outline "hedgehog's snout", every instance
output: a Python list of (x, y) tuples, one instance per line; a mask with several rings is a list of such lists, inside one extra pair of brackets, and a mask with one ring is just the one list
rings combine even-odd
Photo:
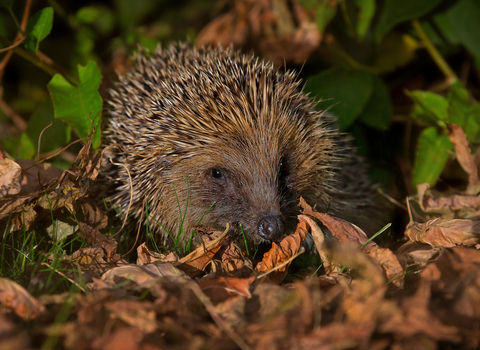
[(284, 222), (282, 215), (267, 215), (260, 219), (258, 225), (258, 234), (263, 238), (270, 241), (275, 241), (280, 239), (283, 235), (285, 227)]

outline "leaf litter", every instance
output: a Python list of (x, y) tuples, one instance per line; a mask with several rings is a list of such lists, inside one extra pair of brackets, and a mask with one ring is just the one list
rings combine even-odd
[[(449, 126), (457, 158), (471, 178), (465, 192), (440, 193), (421, 184), (417, 195), (407, 199), (411, 209), (411, 220), (399, 245), (381, 246), (374, 242), (357, 226), (328, 214), (318, 212), (302, 199), (300, 203), (302, 210), (296, 230), (256, 259), (249, 255), (228, 236), (228, 227), (222, 232), (213, 230), (200, 246), (183, 258), (173, 252), (165, 254), (152, 250), (146, 242), (140, 242), (136, 248), (136, 263), (129, 262), (118, 251), (118, 241), (105, 230), (109, 224), (107, 215), (88, 198), (89, 185), (98, 172), (100, 157), (94, 153), (89, 139), (72, 166), (56, 177), (39, 176), (27, 179), (24, 166), (9, 159), (0, 159), (0, 216), (5, 235), (14, 235), (52, 218), (61, 223), (53, 228), (52, 241), (62, 227), (67, 237), (78, 236), (85, 244), (57, 255), (47, 255), (46, 265), (58, 261), (56, 276), (71, 282), (72, 290), (64, 293), (32, 292), (10, 279), (0, 278), (0, 325), (2, 330), (1, 349), (41, 348), (45, 344), (53, 344), (52, 348), (79, 349), (265, 349), (317, 348), (322, 349), (390, 349), (457, 347), (471, 349), (480, 347), (480, 277), (479, 224), (477, 212), (478, 157), (472, 154), (464, 135), (456, 126)], [(319, 256), (322, 266), (301, 266), (295, 263), (300, 255)], [(42, 271), (38, 270), (32, 280), (42, 280)], [(34, 185), (29, 194), (22, 187)]]

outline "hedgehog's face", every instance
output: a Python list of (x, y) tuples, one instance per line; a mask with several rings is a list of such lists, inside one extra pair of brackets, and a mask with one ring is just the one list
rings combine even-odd
[(251, 242), (258, 243), (265, 241), (277, 241), (283, 237), (287, 221), (292, 215), (291, 209), (296, 200), (295, 195), (290, 185), (292, 179), (286, 161), (278, 152), (246, 153), (244, 148), (240, 151), (233, 148), (221, 155), (216, 154), (206, 161), (202, 158), (204, 164), (197, 174), (192, 178), (191, 197), (201, 201), (203, 207), (207, 213), (202, 224), (224, 227), (227, 222), (232, 226), (238, 234), (243, 230)]

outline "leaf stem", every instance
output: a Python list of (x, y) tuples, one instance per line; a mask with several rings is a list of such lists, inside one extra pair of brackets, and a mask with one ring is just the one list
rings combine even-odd
[(426, 33), (418, 20), (413, 20), (412, 25), (420, 38), (425, 47), (436, 64), (445, 76), (447, 80), (450, 85), (459, 79), (449, 66), (442, 56), (428, 37)]

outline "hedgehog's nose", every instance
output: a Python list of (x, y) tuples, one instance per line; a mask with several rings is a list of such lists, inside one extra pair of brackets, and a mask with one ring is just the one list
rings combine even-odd
[(284, 230), (284, 223), (281, 215), (269, 215), (264, 217), (259, 221), (258, 230), (260, 236), (265, 239), (272, 241), (277, 240), (283, 236)]

